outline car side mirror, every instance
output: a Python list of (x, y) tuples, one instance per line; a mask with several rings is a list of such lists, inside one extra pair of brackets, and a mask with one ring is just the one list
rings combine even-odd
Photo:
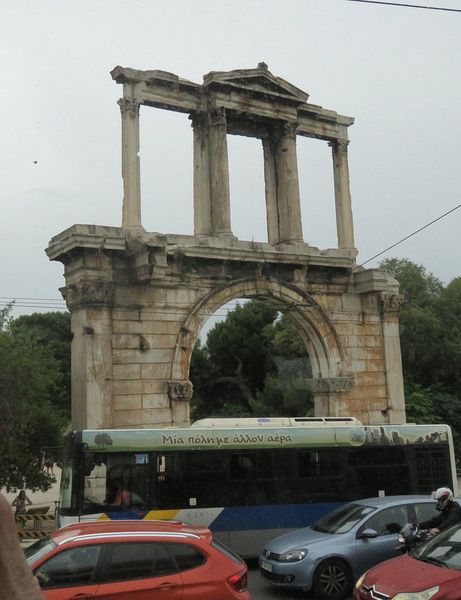
[(358, 539), (369, 539), (374, 538), (378, 536), (378, 532), (376, 530), (369, 528), (365, 528), (364, 530), (360, 532), (357, 536)]

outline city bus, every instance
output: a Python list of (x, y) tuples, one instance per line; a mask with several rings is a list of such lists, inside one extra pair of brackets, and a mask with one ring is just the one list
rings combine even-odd
[(446, 425), (363, 425), (356, 418), (340, 418), (282, 418), (204, 419), (186, 428), (95, 430), (74, 431), (71, 435), (63, 464), (57, 525), (92, 519), (172, 519), (209, 527), (217, 538), (245, 557), (256, 556), (268, 540), (285, 532), (308, 525), (342, 503), (356, 499), (381, 495), (412, 494), (429, 494), (443, 484), (458, 492), (451, 429)]

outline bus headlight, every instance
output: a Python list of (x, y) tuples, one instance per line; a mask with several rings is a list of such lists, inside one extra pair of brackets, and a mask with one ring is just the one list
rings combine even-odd
[(278, 560), (281, 562), (296, 562), (304, 559), (308, 552), (307, 549), (295, 549), (284, 553), (280, 555)]
[(418, 592), (405, 592), (399, 593), (392, 598), (392, 600), (430, 600), (439, 590), (439, 586), (437, 586)]

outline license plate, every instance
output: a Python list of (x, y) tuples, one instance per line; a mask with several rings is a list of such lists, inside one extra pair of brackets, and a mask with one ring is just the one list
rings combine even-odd
[(271, 564), (265, 561), (261, 561), (261, 568), (270, 572), (272, 572), (273, 568)]

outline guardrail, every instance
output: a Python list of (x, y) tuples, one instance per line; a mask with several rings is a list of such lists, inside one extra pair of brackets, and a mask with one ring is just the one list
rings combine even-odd
[(18, 535), (21, 539), (36, 539), (46, 536), (50, 530), (54, 528), (55, 514), (48, 514), (49, 506), (46, 507), (31, 509), (25, 514), (21, 514), (15, 515), (16, 526)]

